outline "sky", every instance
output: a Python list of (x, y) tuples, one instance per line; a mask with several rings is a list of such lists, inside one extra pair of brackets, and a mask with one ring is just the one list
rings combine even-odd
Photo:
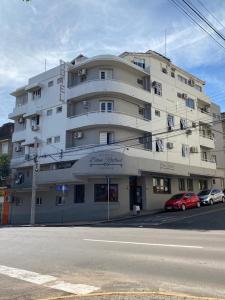
[[(195, 24), (188, 19), (168, 0), (58, 0), (32, 0), (28, 2), (20, 0), (0, 0), (0, 125), (8, 121), (8, 115), (13, 109), (16, 99), (9, 93), (17, 88), (26, 84), (29, 78), (44, 71), (46, 58), (47, 70), (59, 64), (60, 59), (70, 61), (81, 53), (89, 57), (102, 54), (111, 54), (118, 55), (125, 51), (143, 52), (150, 49), (165, 54), (165, 29), (167, 34), (167, 55), (174, 63), (206, 81), (206, 92), (225, 112), (225, 50), (222, 48)], [(216, 19), (200, 6), (199, 0), (192, 0), (193, 4), (200, 9), (221, 33), (225, 34), (225, 0), (202, 0), (205, 7), (214, 15)]]

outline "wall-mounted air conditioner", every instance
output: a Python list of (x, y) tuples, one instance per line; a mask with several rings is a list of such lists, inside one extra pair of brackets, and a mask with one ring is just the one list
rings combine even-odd
[(73, 133), (75, 134), (73, 135), (74, 139), (81, 139), (83, 136), (83, 132), (79, 131)]
[(198, 153), (198, 148), (194, 146), (190, 147), (190, 153)]
[(173, 149), (174, 147), (173, 143), (171, 142), (167, 142), (167, 149)]
[(32, 131), (38, 131), (39, 130), (39, 126), (37, 125), (32, 125)]
[(185, 93), (182, 93), (182, 97), (183, 99), (187, 99), (188, 97), (189, 96)]
[(21, 152), (22, 150), (22, 146), (19, 145), (15, 147), (15, 152)]
[(80, 69), (78, 72), (78, 75), (81, 76), (83, 76), (87, 74), (87, 69), (83, 68), (84, 69)]
[(186, 132), (187, 135), (191, 135), (192, 134), (192, 130), (191, 129), (187, 129)]

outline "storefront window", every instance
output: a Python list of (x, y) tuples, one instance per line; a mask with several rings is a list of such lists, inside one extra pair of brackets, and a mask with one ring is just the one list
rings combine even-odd
[(207, 180), (199, 180), (199, 188), (200, 190), (204, 190), (208, 189), (208, 184)]
[(171, 180), (168, 178), (161, 178), (157, 177), (159, 178), (153, 178), (153, 192), (156, 193), (163, 193), (167, 194), (171, 193)]
[[(95, 202), (107, 202), (108, 200), (108, 185), (106, 184), (95, 184), (94, 186), (94, 190)], [(112, 202), (118, 202), (118, 184), (110, 184), (109, 191), (109, 201)]]
[(193, 191), (193, 179), (187, 179), (187, 187), (188, 191)]

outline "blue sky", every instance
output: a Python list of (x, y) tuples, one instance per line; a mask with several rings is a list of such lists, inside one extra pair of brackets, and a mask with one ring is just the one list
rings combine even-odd
[[(61, 59), (69, 61), (81, 53), (88, 56), (103, 54), (113, 54), (117, 55), (125, 51), (146, 51), (150, 49), (160, 52), (164, 54), (164, 33), (167, 29), (167, 56), (176, 64), (186, 69), (202, 79), (207, 81), (206, 90), (213, 100), (222, 106), (222, 110), (225, 110), (225, 51), (195, 25), (193, 24), (167, 0), (81, 0), (32, 0), (28, 2), (20, 0), (0, 0), (0, 120), (0, 124), (6, 122), (8, 114), (12, 111), (15, 100), (9, 93), (18, 87), (24, 85), (29, 77), (44, 71), (44, 61), (47, 60), (47, 68), (55, 67)], [(225, 27), (225, 0), (205, 0), (204, 4), (221, 22)], [(225, 29), (210, 16), (208, 17), (221, 32), (225, 34)], [(197, 0), (192, 0), (193, 4), (198, 5)]]

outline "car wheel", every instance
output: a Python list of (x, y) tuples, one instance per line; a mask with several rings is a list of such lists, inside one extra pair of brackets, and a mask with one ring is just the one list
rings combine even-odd
[(222, 199), (222, 203), (225, 203), (225, 198), (223, 196)]
[(213, 205), (214, 203), (213, 199), (210, 200), (210, 205)]
[(181, 210), (184, 211), (186, 210), (186, 208), (185, 204), (182, 204), (181, 206)]
[(200, 202), (197, 202), (197, 208), (200, 208), (201, 205)]

